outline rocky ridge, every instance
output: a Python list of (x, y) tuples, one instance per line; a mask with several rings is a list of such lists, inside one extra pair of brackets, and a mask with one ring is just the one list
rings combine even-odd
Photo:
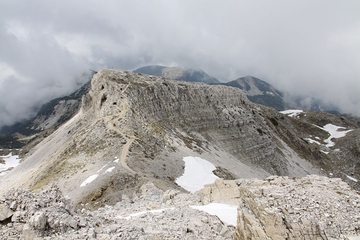
[[(61, 195), (60, 190), (54, 186), (48, 190), (37, 194), (22, 190), (12, 190), (0, 202), (0, 236), (4, 239), (182, 239), (327, 239), (345, 239), (350, 240), (360, 236), (360, 195), (339, 179), (331, 179), (326, 177), (312, 176), (301, 178), (294, 178), (271, 176), (264, 180), (252, 179), (224, 180), (220, 179), (194, 194), (185, 193), (175, 190), (162, 191), (153, 184), (149, 182), (140, 187), (138, 192), (126, 196), (114, 206), (106, 206), (95, 211), (91, 211), (77, 208)], [(194, 209), (188, 206), (206, 204), (214, 202), (232, 204), (238, 206), (238, 219), (236, 228), (223, 222), (216, 216)]]

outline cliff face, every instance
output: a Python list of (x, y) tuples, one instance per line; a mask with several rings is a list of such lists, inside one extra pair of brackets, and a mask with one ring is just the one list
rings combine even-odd
[(309, 148), (292, 130), (287, 133), (289, 141), (282, 139), (273, 120), (278, 117), (280, 126), (286, 126), (290, 120), (281, 120), (277, 111), (251, 104), (240, 89), (224, 86), (211, 86), (201, 83), (192, 83), (168, 80), (164, 78), (112, 70), (103, 70), (93, 76), (90, 93), (82, 98), (82, 107), (79, 113), (33, 149), (25, 161), (1, 180), (4, 185), (3, 192), (13, 187), (26, 187), (34, 190), (44, 188), (56, 182), (65, 195), (77, 204), (86, 204), (90, 208), (106, 204), (114, 204), (125, 194), (129, 194), (146, 181), (151, 180), (163, 189), (172, 188), (179, 188), (173, 181), (182, 174), (184, 165), (182, 158), (186, 156), (199, 156), (213, 163), (217, 168), (217, 175), (228, 178), (253, 177), (264, 177), (275, 174), (280, 175), (300, 176), (312, 173), (319, 173), (316, 162), (304, 160), (307, 155), (311, 161), (317, 158), (308, 154)]

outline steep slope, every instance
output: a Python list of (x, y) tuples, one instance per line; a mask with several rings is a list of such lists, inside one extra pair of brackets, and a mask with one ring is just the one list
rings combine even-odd
[(180, 80), (190, 82), (202, 82), (210, 84), (216, 83), (220, 82), (215, 78), (209, 75), (203, 71), (199, 69), (199, 70), (185, 68), (173, 67), (155, 66), (157, 65), (153, 66), (147, 66), (136, 69), (134, 72), (158, 76), (162, 76), (171, 79), (176, 80)]
[(46, 188), (55, 182), (67, 197), (76, 204), (82, 204), (89, 208), (96, 208), (105, 204), (115, 204), (126, 195), (130, 196), (146, 181), (152, 181), (161, 189), (181, 189), (174, 181), (183, 174), (184, 163), (182, 159), (186, 156), (200, 156), (214, 164), (217, 168), (214, 172), (219, 176), (231, 179), (243, 177), (265, 177), (271, 175), (303, 176), (309, 174), (327, 174), (325, 154), (301, 138), (317, 127), (310, 128), (303, 132), (309, 125), (295, 118), (288, 117), (272, 109), (251, 103), (240, 89), (229, 87), (174, 81), (164, 78), (121, 71), (103, 70), (93, 76), (89, 93), (82, 98), (82, 107), (78, 114), (35, 147), (21, 164), (1, 179), (1, 194), (12, 188), (26, 187), (35, 190)]
[(356, 120), (356, 118), (349, 118), (339, 115), (334, 115), (326, 112), (306, 111), (300, 111), (298, 114), (294, 115), (288, 119), (292, 122), (294, 129), (298, 129), (299, 135), (303, 141), (305, 141), (310, 148), (313, 149), (313, 154), (320, 154), (321, 156), (322, 168), (326, 171), (328, 176), (341, 178), (351, 186), (359, 191), (360, 187), (360, 140), (359, 136), (360, 130)]
[(0, 148), (19, 148), (28, 145), (25, 149), (30, 149), (40, 141), (53, 132), (54, 130), (74, 116), (81, 106), (81, 97), (90, 90), (90, 81), (92, 77), (96, 72), (92, 71), (83, 75), (84, 78), (88, 78), (90, 80), (80, 88), (68, 96), (60, 97), (52, 100), (42, 106), (41, 107), (34, 118), (21, 122), (15, 124), (10, 126), (6, 126), (0, 129)]

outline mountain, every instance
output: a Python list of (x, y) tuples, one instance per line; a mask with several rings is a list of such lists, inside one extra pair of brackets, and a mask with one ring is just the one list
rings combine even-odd
[(321, 100), (314, 97), (302, 95), (294, 95), (287, 92), (283, 92), (278, 90), (268, 83), (260, 79), (251, 76), (247, 76), (225, 83), (220, 84), (234, 87), (239, 88), (243, 90), (247, 96), (249, 100), (255, 103), (267, 106), (272, 107), (278, 110), (293, 109), (303, 109), (317, 111), (328, 112), (336, 114), (340, 114), (338, 108)]
[[(4, 183), (8, 188), (21, 186), (37, 190), (52, 183), (55, 179), (61, 190), (78, 204), (84, 203), (113, 202), (121, 192), (135, 188), (146, 179), (150, 179), (165, 187), (178, 188), (173, 180), (181, 175), (183, 163), (181, 159), (185, 156), (201, 156), (216, 165), (218, 174), (235, 178), (244, 177), (265, 177), (271, 175), (302, 176), (309, 174), (331, 174), (341, 177), (357, 188), (357, 182), (352, 181), (345, 176), (360, 177), (357, 167), (353, 167), (357, 160), (358, 149), (356, 145), (358, 129), (356, 124), (338, 116), (330, 115), (322, 117), (321, 113), (308, 112), (300, 114), (295, 118), (284, 115), (273, 109), (251, 103), (240, 89), (230, 87), (173, 81), (165, 78), (120, 71), (104, 70), (93, 76), (90, 92), (83, 97), (81, 109), (78, 114), (59, 128), (36, 147), (23, 163), (8, 174)], [(321, 127), (330, 122), (335, 125), (354, 130), (340, 140), (347, 139), (342, 145), (347, 149), (339, 151), (332, 147), (326, 147), (325, 140), (329, 133)], [(88, 177), (97, 175), (97, 171), (105, 165), (117, 169), (99, 178), (94, 185), (84, 188), (75, 182), (81, 183)], [(318, 140), (324, 147), (314, 144), (306, 138), (316, 140), (315, 136), (323, 140)], [(338, 158), (347, 155), (340, 165)], [(117, 164), (113, 159), (119, 159)]]
[(201, 70), (187, 69), (189, 68), (168, 67), (160, 66), (154, 65), (156, 66), (145, 66), (134, 70), (134, 72), (157, 76), (162, 76), (171, 79), (175, 80), (179, 80), (191, 82), (202, 82), (210, 84), (213, 83), (220, 83), (217, 79), (209, 75), (203, 71)]
[(225, 85), (234, 87), (242, 89), (245, 93), (249, 99), (251, 101), (255, 103), (264, 105), (272, 107), (278, 110), (283, 110), (287, 109), (289, 104), (285, 102), (283, 93), (276, 89), (272, 86), (266, 82), (254, 77), (250, 76), (245, 76), (247, 77), (242, 77), (227, 83), (222, 84)]
[[(85, 237), (113, 238), (183, 238), (230, 239), (235, 232), (237, 240), (259, 236), (263, 239), (281, 239), (288, 235), (290, 239), (299, 239), (311, 230), (314, 237), (339, 239), (340, 235), (358, 235), (356, 215), (360, 210), (360, 198), (354, 189), (360, 190), (359, 142), (360, 128), (353, 119), (322, 112), (295, 110), (279, 112), (273, 108), (251, 103), (242, 89), (220, 85), (212, 85), (196, 82), (175, 81), (162, 77), (112, 70), (102, 70), (93, 76), (90, 89), (82, 98), (79, 111), (28, 152), (22, 163), (0, 178), (0, 222), (12, 223), (0, 230), (0, 237), (9, 236), (10, 232), (20, 231), (24, 234), (42, 234), (57, 239)], [(218, 210), (225, 207), (236, 219), (213, 218), (194, 209), (207, 209), (214, 206)], [(342, 216), (350, 216), (345, 221)], [(21, 227), (10, 229), (12, 225)]]
[(90, 88), (90, 81), (92, 77), (96, 72), (92, 71), (88, 77), (89, 81), (80, 88), (71, 94), (66, 96), (57, 98), (50, 101), (42, 106), (41, 107), (34, 118), (9, 126), (5, 126), (0, 129), (0, 148), (20, 148), (26, 145), (31, 148), (44, 138), (49, 135), (61, 125), (70, 119), (80, 109), (82, 96), (88, 92)]

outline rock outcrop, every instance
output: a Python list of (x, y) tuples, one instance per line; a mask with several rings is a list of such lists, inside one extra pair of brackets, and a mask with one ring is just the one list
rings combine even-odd
[(204, 204), (211, 202), (221, 202), (238, 205), (238, 223), (235, 235), (235, 239), (243, 240), (246, 239), (350, 239), (351, 236), (360, 236), (360, 195), (339, 178), (329, 178), (312, 175), (302, 178), (295, 178), (272, 176), (264, 180), (250, 179), (242, 179), (230, 181), (225, 181), (221, 179), (217, 180), (214, 184), (208, 185), (203, 189), (199, 193)]

